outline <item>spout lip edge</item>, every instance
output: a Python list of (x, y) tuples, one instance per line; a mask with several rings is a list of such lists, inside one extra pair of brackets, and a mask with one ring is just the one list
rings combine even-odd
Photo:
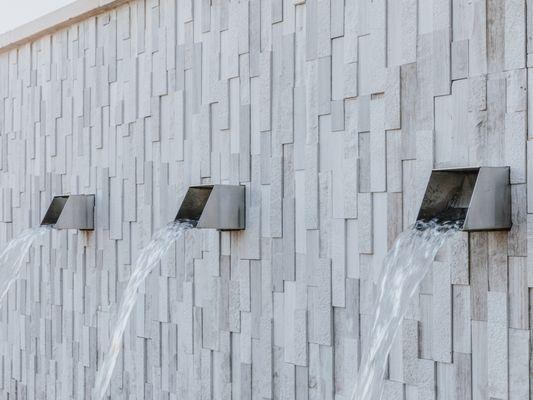
[(468, 233), (473, 232), (497, 232), (510, 231), (512, 228), (512, 224), (511, 227), (503, 227), (493, 228), (495, 227), (487, 228), (463, 228), (459, 229), (459, 231), (468, 232)]
[(482, 168), (486, 168), (485, 167), (479, 166), (466, 166), (464, 167), (453, 167), (433, 168), (432, 167), (431, 172), (468, 172), (477, 171)]
[(470, 172), (479, 170), (484, 169), (506, 169), (510, 170), (511, 167), (508, 165), (499, 166), (481, 165), (473, 165), (471, 166), (449, 167), (432, 168), (430, 172)]

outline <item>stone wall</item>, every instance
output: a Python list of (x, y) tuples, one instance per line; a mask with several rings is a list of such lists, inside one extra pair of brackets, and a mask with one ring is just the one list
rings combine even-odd
[(38, 225), (53, 194), (96, 193), (96, 228), (95, 232), (55, 231), (33, 247), (22, 277), (11, 289), (0, 310), (0, 399), (89, 399), (97, 368), (107, 347), (116, 309), (138, 253), (155, 230), (174, 218), (188, 184), (243, 183), (247, 189), (247, 231), (241, 232), (191, 231), (171, 249), (145, 283), (130, 324), (109, 393), (112, 399), (241, 399), (348, 400), (367, 336), (372, 287), (384, 256), (397, 234), (414, 221), (431, 168), (474, 165), (511, 165), (513, 224), (511, 232), (462, 234), (438, 255), (432, 274), (426, 278), (391, 353), (386, 384), (386, 400), (530, 399), (530, 303), (533, 299), (533, 265), (527, 250), (528, 211), (533, 213), (533, 195), (527, 193), (528, 103), (529, 52), (533, 53), (532, 29), (524, 0), (136, 0), (0, 54), (0, 237), (2, 244), (25, 227)]

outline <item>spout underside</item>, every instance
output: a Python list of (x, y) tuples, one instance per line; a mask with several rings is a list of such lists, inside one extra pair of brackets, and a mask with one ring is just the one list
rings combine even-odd
[(432, 171), (418, 216), (417, 220), (424, 220), (435, 219), (443, 221), (462, 221), (464, 231), (507, 230), (511, 228), (511, 206), (509, 172), (509, 167), (477, 167), (468, 168), (437, 170)]
[(64, 208), (69, 196), (57, 196), (53, 198), (53, 199), (40, 225), (54, 225), (57, 221), (60, 215)]
[(213, 189), (212, 185), (207, 186), (190, 187), (179, 210), (175, 220), (182, 222), (187, 221), (191, 222), (195, 226), (197, 226), (199, 220)]

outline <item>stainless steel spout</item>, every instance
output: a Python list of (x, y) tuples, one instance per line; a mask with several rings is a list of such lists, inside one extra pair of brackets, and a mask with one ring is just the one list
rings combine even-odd
[(472, 167), (470, 168), (438, 169), (432, 171), (417, 219), (424, 220), (435, 218), (442, 220), (464, 220), (463, 231), (509, 230), (511, 226), (511, 205), (510, 172), (509, 167)]
[(245, 229), (245, 186), (239, 185), (220, 185), (212, 185), (190, 186), (181, 205), (175, 220), (180, 221), (191, 221), (195, 224), (197, 228), (208, 228), (222, 230), (240, 230)]
[(57, 229), (69, 229), (90, 230), (94, 230), (94, 211), (95, 195), (66, 195), (62, 196), (55, 196), (50, 204), (46, 213), (40, 225), (50, 225)]

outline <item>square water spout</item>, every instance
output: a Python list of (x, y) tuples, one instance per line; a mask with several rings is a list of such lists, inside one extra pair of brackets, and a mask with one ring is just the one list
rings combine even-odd
[(427, 220), (435, 218), (450, 221), (464, 220), (463, 231), (507, 230), (511, 229), (511, 208), (510, 167), (472, 167), (468, 168), (438, 169), (432, 171), (418, 216), (417, 220)]
[(208, 228), (222, 230), (240, 230), (245, 229), (245, 186), (239, 185), (203, 185), (199, 186), (190, 186), (181, 205), (175, 220), (180, 221), (191, 221), (195, 224), (197, 228)]
[(40, 225), (50, 225), (57, 229), (69, 229), (90, 230), (94, 230), (94, 211), (95, 195), (65, 195), (61, 196), (55, 196), (50, 204), (46, 213)]

